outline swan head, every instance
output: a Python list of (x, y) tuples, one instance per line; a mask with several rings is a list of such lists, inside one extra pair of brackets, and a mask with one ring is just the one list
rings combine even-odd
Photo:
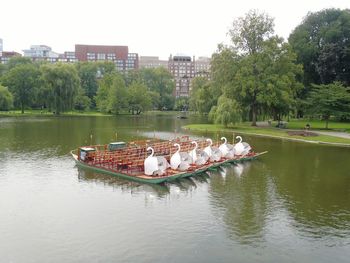
[(226, 145), (227, 141), (226, 137), (221, 137), (221, 140), (224, 140), (224, 145), (225, 143)]
[(237, 137), (235, 138), (240, 140), (239, 143), (243, 142), (242, 141), (242, 137), (240, 136), (235, 136)]
[(207, 138), (206, 141), (209, 142), (209, 146), (211, 146), (213, 142), (212, 141), (210, 138)]
[(176, 143), (175, 142), (174, 147), (177, 147), (178, 148), (177, 152), (179, 152), (181, 147), (180, 148), (180, 144)]
[(154, 153), (154, 149), (152, 147), (148, 147), (147, 150), (147, 151), (151, 151), (150, 157), (151, 155), (152, 157)]

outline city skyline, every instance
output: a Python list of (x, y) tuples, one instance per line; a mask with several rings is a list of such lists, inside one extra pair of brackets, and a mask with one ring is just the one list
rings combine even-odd
[(305, 1), (302, 6), (292, 2), (268, 1), (261, 2), (254, 0), (248, 0), (243, 3), (236, 1), (223, 0), (200, 2), (202, 1), (165, 1), (151, 0), (146, 2), (135, 0), (120, 2), (106, 0), (94, 1), (49, 1), (35, 0), (28, 2), (18, 0), (6, 1), (2, 5), (2, 10), (16, 10), (1, 13), (0, 22), (1, 26), (0, 36), (3, 40), (4, 51), (16, 51), (21, 53), (32, 45), (42, 44), (50, 46), (54, 52), (73, 51), (75, 44), (102, 45), (128, 45), (130, 52), (137, 53), (142, 56), (157, 56), (161, 59), (167, 59), (170, 55), (183, 54), (196, 57), (205, 56), (210, 57), (220, 43), (230, 43), (227, 34), (235, 18), (245, 15), (250, 9), (257, 9), (275, 18), (275, 33), (286, 39), (293, 29), (300, 24), (309, 11), (313, 12), (332, 7), (341, 9), (350, 8), (349, 2), (342, 0)]

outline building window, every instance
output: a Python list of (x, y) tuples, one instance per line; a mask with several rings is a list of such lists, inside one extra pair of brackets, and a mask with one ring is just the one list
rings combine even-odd
[(106, 58), (106, 54), (102, 53), (98, 53), (97, 56), (97, 60), (105, 60)]
[(87, 53), (87, 60), (91, 61), (95, 61), (96, 59), (95, 53)]

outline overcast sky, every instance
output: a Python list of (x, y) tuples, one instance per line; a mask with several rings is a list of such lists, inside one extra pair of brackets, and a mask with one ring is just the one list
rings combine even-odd
[(227, 33), (231, 26), (234, 19), (244, 15), (249, 9), (257, 9), (265, 12), (275, 19), (275, 32), (286, 39), (290, 33), (302, 20), (309, 11), (313, 12), (332, 7), (344, 9), (350, 7), (350, 0), (305, 0), (301, 1), (263, 0), (135, 0), (2, 0), (0, 4), (0, 36), (4, 43), (4, 50), (22, 52), (23, 49), (27, 49), (33, 44), (44, 44), (50, 46), (55, 52), (74, 51), (74, 44), (125, 45), (129, 46), (129, 52), (135, 52), (142, 56), (158, 56), (163, 59), (167, 59), (170, 54), (184, 54), (192, 56), (210, 56), (216, 49), (218, 43), (228, 43)]

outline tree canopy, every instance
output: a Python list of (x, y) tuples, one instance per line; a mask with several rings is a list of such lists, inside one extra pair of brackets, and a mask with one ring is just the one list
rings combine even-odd
[(57, 115), (65, 111), (72, 109), (74, 104), (75, 98), (78, 94), (80, 83), (78, 73), (76, 69), (73, 65), (65, 64), (57, 64), (53, 65), (44, 65), (42, 68), (42, 77), (43, 85), (46, 89), (48, 91), (47, 102), (51, 107)]
[(300, 25), (295, 28), (289, 37), (289, 42), (296, 53), (298, 57), (298, 62), (302, 63), (304, 67), (304, 83), (308, 88), (312, 84), (329, 84), (335, 81), (339, 81), (348, 86), (350, 85), (350, 10), (330, 9), (326, 9), (321, 11), (308, 14)]
[(331, 84), (325, 85), (313, 85), (311, 90), (310, 95), (307, 101), (308, 103), (308, 109), (309, 113), (313, 114), (317, 114), (321, 115), (326, 122), (325, 128), (329, 129), (328, 128), (328, 123), (331, 116), (340, 117), (348, 117), (350, 114), (350, 88), (345, 88), (340, 82), (336, 82)]
[(31, 63), (23, 63), (25, 64), (20, 64), (12, 68), (4, 75), (2, 79), (2, 83), (9, 88), (9, 91), (13, 94), (15, 107), (16, 106), (20, 107), (22, 113), (24, 113), (25, 107), (30, 106), (35, 99), (38, 92), (39, 83), (39, 79), (40, 73), (37, 67)]
[(7, 88), (1, 85), (0, 86), (0, 110), (2, 111), (6, 111), (10, 110), (13, 106), (13, 97), (12, 95)]

